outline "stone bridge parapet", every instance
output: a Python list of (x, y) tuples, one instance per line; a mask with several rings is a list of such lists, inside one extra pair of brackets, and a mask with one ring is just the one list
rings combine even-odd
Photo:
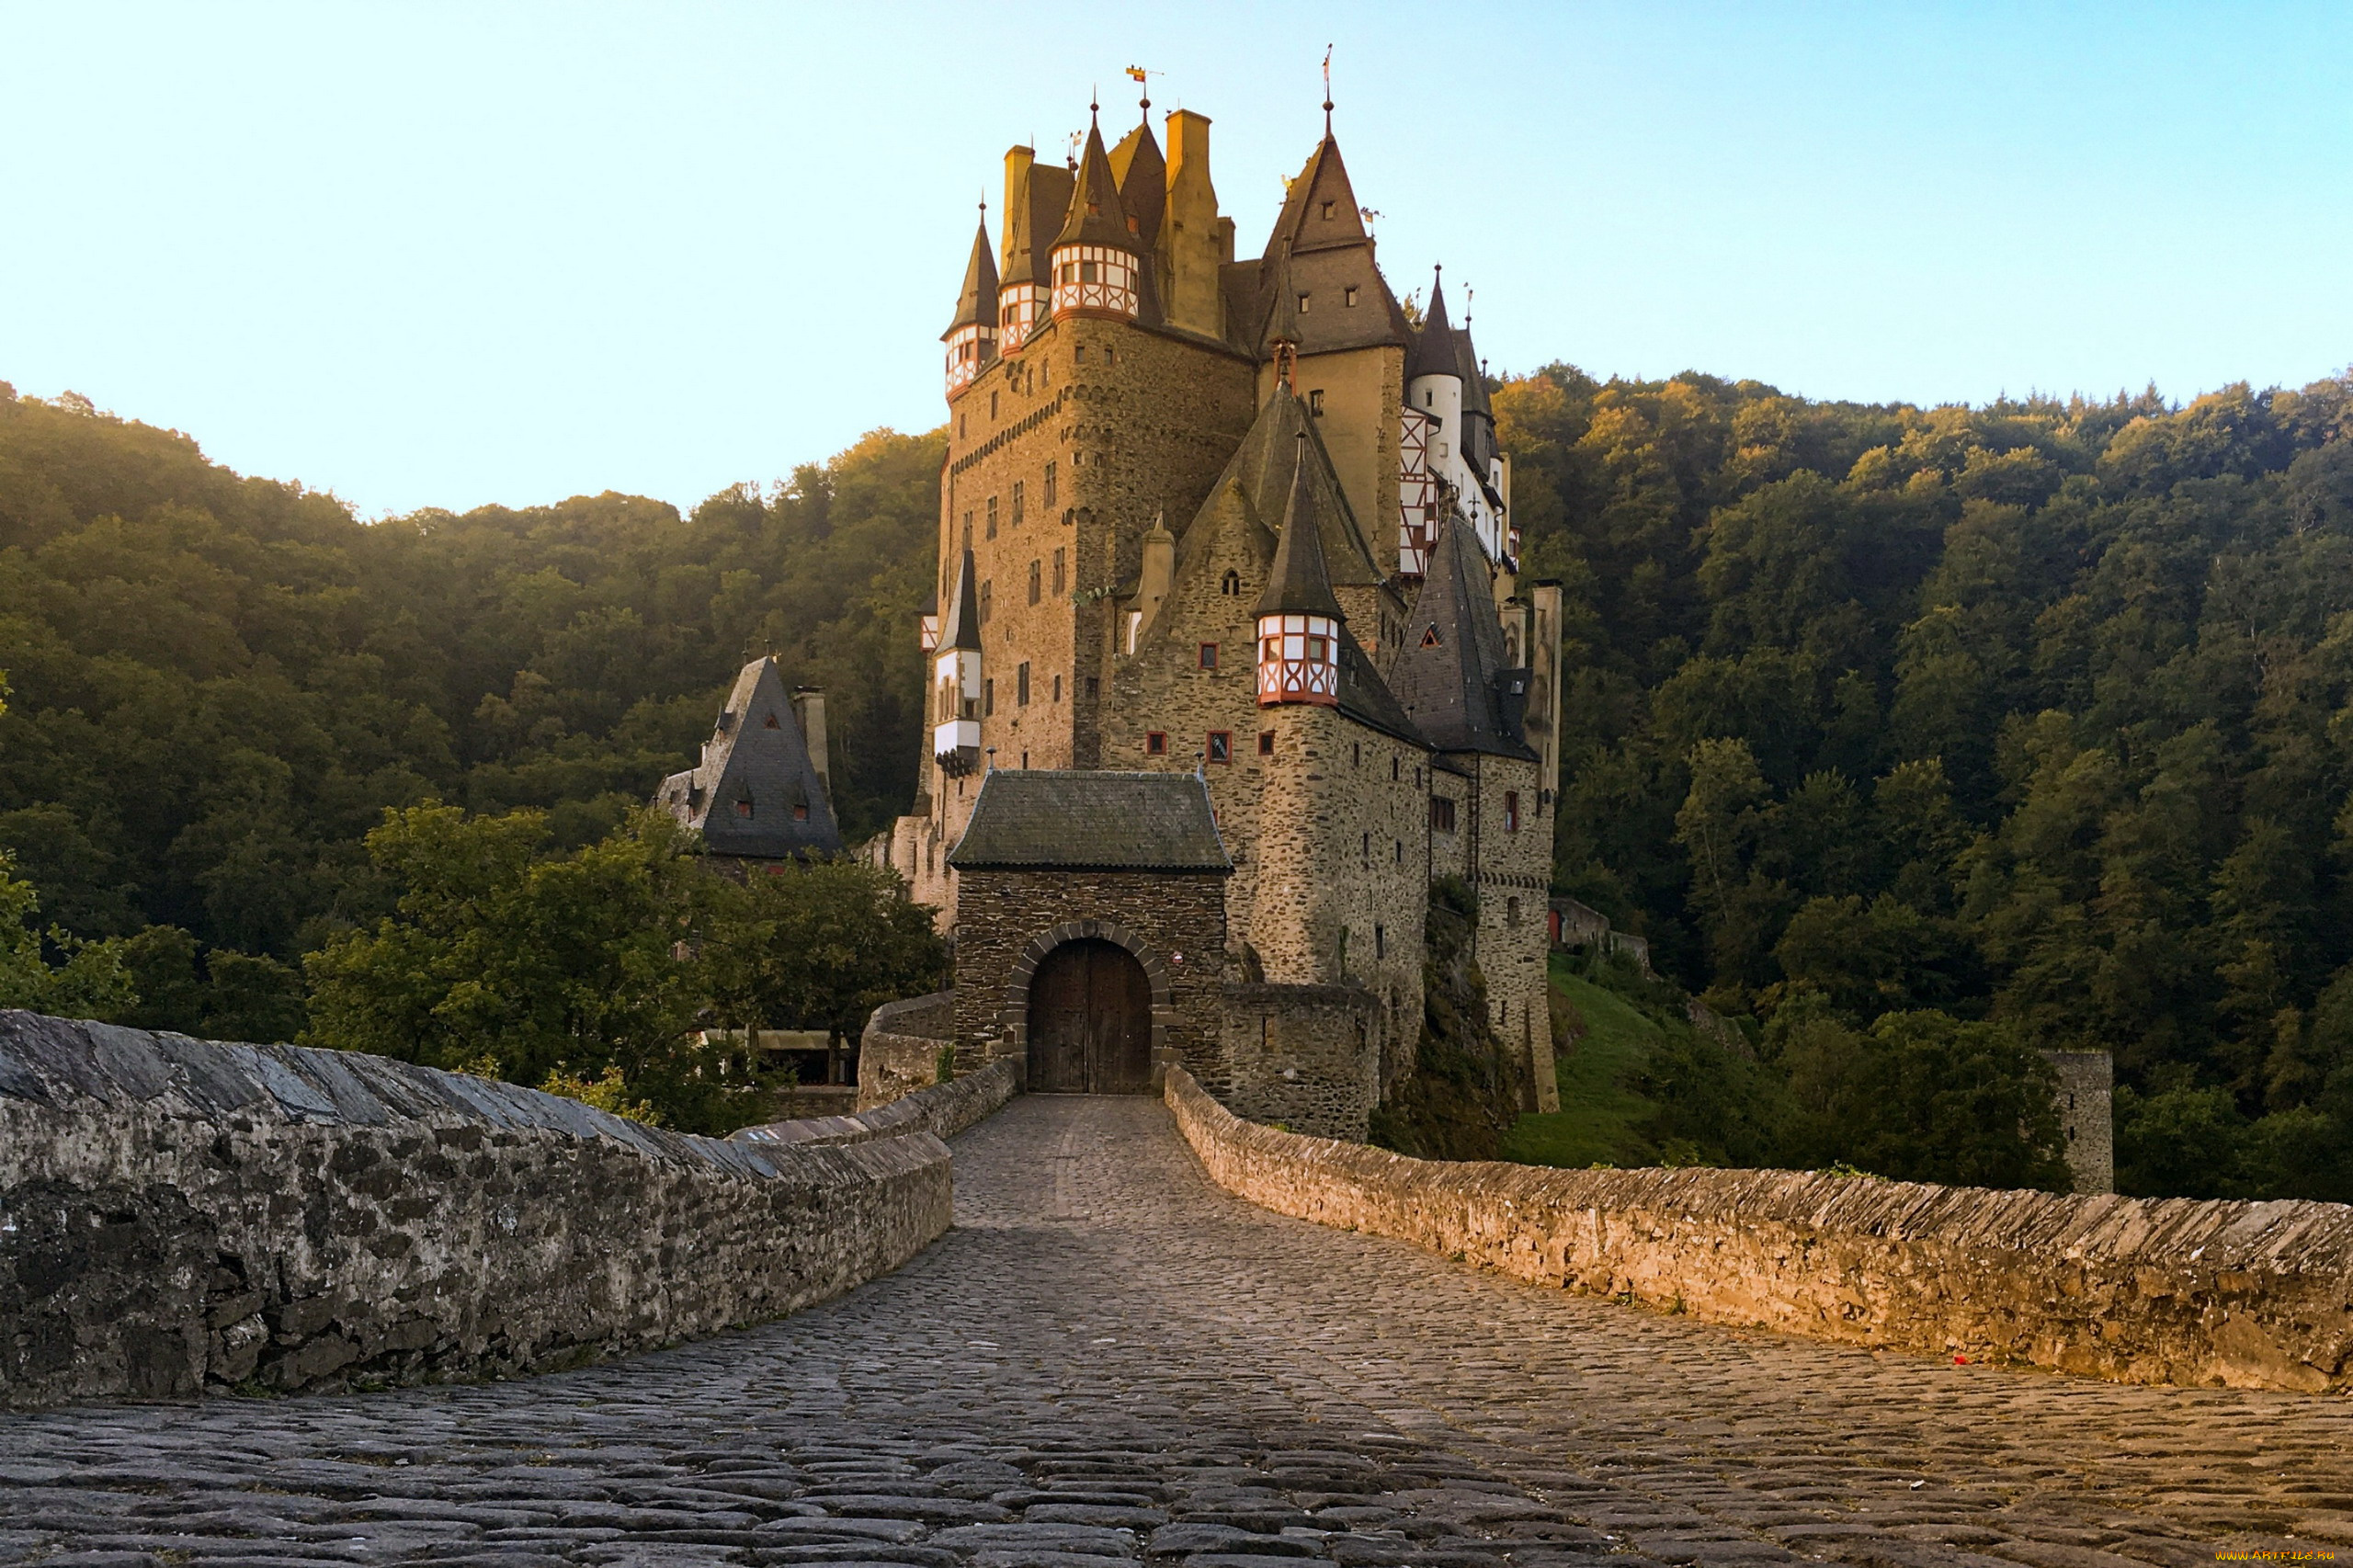
[(223, 1389), (313, 1390), (502, 1375), (600, 1359), (794, 1312), (894, 1268), (947, 1230), (953, 1215), (949, 1151), (935, 1131), (975, 1119), (1005, 1096), (975, 1079), (947, 1086), (949, 1104), (915, 1103), (855, 1137), (724, 1141), (652, 1129), (551, 1095), (358, 1053), (221, 1043), (0, 1011), (0, 1405), (26, 1407), (99, 1398), (183, 1396)]
[(1802, 1172), (1700, 1169), (1563, 1170), (1503, 1164), (1426, 1162), (1368, 1147), (1293, 1134), (1239, 1119), (1179, 1071), (1170, 1073), (1165, 1096), (1185, 1137), (1218, 1185), (1267, 1209), (1332, 1226), (1393, 1237), (1525, 1279), (1727, 1324), (1996, 1363), (2036, 1366), (2126, 1382), (2353, 1392), (2353, 1207), (2316, 1202), (2155, 1199), (1949, 1187)]

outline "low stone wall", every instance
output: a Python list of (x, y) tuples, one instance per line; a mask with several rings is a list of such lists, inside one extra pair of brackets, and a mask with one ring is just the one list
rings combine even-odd
[(179, 1396), (244, 1386), (287, 1391), (492, 1376), (577, 1364), (794, 1312), (895, 1267), (948, 1229), (953, 1207), (948, 1149), (924, 1131), (844, 1146), (766, 1147), (652, 1130), (550, 1095), (354, 1053), (224, 1044), (0, 1011), (0, 1404), (23, 1407), (97, 1398)]
[(860, 1040), (855, 1111), (862, 1113), (937, 1084), (940, 1052), (949, 1045), (952, 1033), (954, 992), (946, 991), (885, 1004), (871, 1014)]
[(1405, 1240), (1527, 1279), (1728, 1324), (2140, 1382), (2353, 1392), (2353, 1207), (2303, 1201), (2232, 1202), (1955, 1188), (1808, 1173), (1704, 1170), (1568, 1171), (1492, 1163), (1427, 1163), (1370, 1148), (1290, 1134), (1241, 1121), (1181, 1074), (1171, 1074), (1165, 1095), (1181, 1131), (1219, 1186), (1280, 1213)]
[(729, 1135), (729, 1142), (764, 1146), (816, 1146), (857, 1144), (918, 1132), (945, 1141), (1000, 1108), (1022, 1085), (1022, 1065), (1017, 1059), (1001, 1059), (972, 1074), (915, 1092), (877, 1108), (850, 1115), (788, 1120), (744, 1129)]

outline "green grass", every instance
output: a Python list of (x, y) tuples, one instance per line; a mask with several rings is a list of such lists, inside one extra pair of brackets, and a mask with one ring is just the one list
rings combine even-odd
[(1556, 1113), (1523, 1115), (1505, 1135), (1501, 1156), (1518, 1163), (1578, 1168), (1599, 1163), (1625, 1165), (1649, 1164), (1654, 1153), (1635, 1130), (1652, 1105), (1626, 1084), (1664, 1035), (1660, 1026), (1617, 994), (1568, 971), (1557, 954), (1551, 969), (1551, 986), (1583, 1016), (1588, 1031), (1555, 1058), (1562, 1109)]

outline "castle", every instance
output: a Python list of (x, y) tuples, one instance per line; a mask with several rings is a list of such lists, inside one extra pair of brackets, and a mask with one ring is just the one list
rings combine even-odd
[(958, 1051), (970, 1058), (1021, 1054), (1033, 1089), (1147, 1089), (1176, 1062), (1242, 1114), (1352, 1138), (1412, 1064), (1422, 1019), (1425, 917), (1432, 879), (1457, 876), (1477, 893), (1473, 952), (1486, 981), (1492, 1027), (1519, 1064), (1527, 1109), (1556, 1108), (1545, 978), (1546, 907), (1558, 774), (1559, 589), (1519, 583), (1509, 478), (1477, 357), (1436, 282), (1418, 324), (1392, 293), (1330, 125), (1294, 181), (1261, 256), (1241, 260), (1210, 174), (1210, 120), (1187, 109), (1165, 116), (1166, 151), (1146, 119), (1108, 148), (1097, 125), (1066, 168), (1008, 151), (999, 239), (983, 215), (945, 339), (949, 445), (942, 476), (938, 605), (920, 629), (933, 691), (916, 801), (868, 853), (897, 869), (956, 939)]

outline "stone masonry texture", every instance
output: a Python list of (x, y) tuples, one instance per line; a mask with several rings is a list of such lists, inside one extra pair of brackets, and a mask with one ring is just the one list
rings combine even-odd
[(1429, 1162), (1243, 1122), (1177, 1073), (1165, 1090), (1184, 1134), (1221, 1187), (1289, 1215), (1402, 1239), (1537, 1283), (1650, 1305), (1718, 1323), (2138, 1382), (2353, 1392), (2353, 1207), (2305, 1201), (2245, 1202), (2083, 1197), (1938, 1187), (1813, 1173), (1693, 1169), (1563, 1171), (1487, 1162)]
[(35, 1405), (97, 1397), (186, 1395), (234, 1388), (278, 1391), (492, 1376), (628, 1353), (795, 1311), (896, 1267), (948, 1228), (952, 1200), (947, 1147), (924, 1131), (844, 1146), (765, 1147), (653, 1131), (553, 1096), (353, 1053), (222, 1044), (0, 1012), (0, 1405)]
[(1212, 1187), (1154, 1099), (1022, 1096), (957, 1141), (957, 1227), (906, 1267), (795, 1317), (628, 1360), (525, 1381), (358, 1394), (87, 1407), (0, 1419), (0, 1563), (195, 1565), (897, 1563), (917, 1568), (1636, 1568), (1835, 1562), (1867, 1568), (2200, 1568), (2221, 1551), (2309, 1548), (2353, 1541), (2353, 1401), (2289, 1392), (2124, 1386), (1725, 1328), (1521, 1281), (1385, 1238), (1321, 1227), (1253, 1207)]

